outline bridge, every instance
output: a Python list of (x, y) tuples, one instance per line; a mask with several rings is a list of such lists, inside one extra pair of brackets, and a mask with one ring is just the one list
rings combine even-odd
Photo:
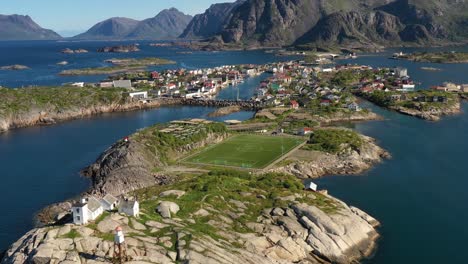
[(258, 102), (253, 100), (213, 100), (193, 99), (182, 99), (182, 104), (187, 105), (207, 106), (216, 107), (241, 106), (240, 107), (244, 109), (255, 110), (259, 110), (267, 106), (267, 104), (262, 102)]
[(145, 99), (140, 101), (144, 102), (153, 103), (159, 103), (162, 105), (180, 105), (199, 106), (218, 107), (239, 106), (243, 109), (250, 110), (260, 110), (268, 106), (268, 104), (263, 102), (259, 102), (254, 100), (237, 100), (205, 99), (197, 99), (175, 98), (156, 98), (154, 99)]

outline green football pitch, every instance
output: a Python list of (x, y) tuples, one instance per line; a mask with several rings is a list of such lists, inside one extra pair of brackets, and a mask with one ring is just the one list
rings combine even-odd
[(289, 137), (275, 136), (247, 135), (248, 134), (234, 136), (220, 143), (205, 149), (199, 153), (184, 160), (186, 162), (211, 165), (229, 166), (234, 167), (260, 169), (265, 167), (289, 152), (304, 142), (304, 140)]

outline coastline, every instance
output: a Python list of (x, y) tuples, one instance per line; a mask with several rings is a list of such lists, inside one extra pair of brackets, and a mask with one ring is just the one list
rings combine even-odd
[(142, 110), (156, 108), (164, 106), (198, 106), (221, 107), (231, 108), (231, 104), (237, 106), (234, 108), (254, 110), (262, 107), (251, 101), (209, 100), (200, 100), (177, 98), (163, 98), (159, 99), (148, 100), (144, 102), (140, 101), (128, 101), (124, 103), (99, 104), (85, 108), (77, 107), (64, 111), (58, 111), (47, 109), (34, 109), (25, 113), (11, 115), (4, 117), (0, 116), (0, 134), (14, 129), (34, 126), (47, 125), (52, 125), (56, 123), (77, 119), (95, 116), (106, 113), (121, 112), (126, 112)]
[(14, 129), (34, 126), (43, 125), (49, 125), (61, 122), (88, 117), (94, 116), (106, 113), (119, 112), (124, 112), (156, 108), (164, 106), (176, 105), (180, 103), (179, 100), (169, 99), (171, 100), (158, 101), (154, 100), (149, 103), (131, 102), (127, 102), (123, 104), (116, 104), (116, 103), (105, 105), (96, 105), (90, 108), (79, 108), (60, 112), (48, 111), (46, 109), (42, 109), (35, 111), (31, 111), (17, 115), (10, 115), (6, 117), (0, 117), (0, 134)]
[(413, 109), (411, 109), (403, 107), (390, 107), (387, 109), (393, 110), (399, 113), (406, 115), (415, 117), (421, 119), (435, 122), (440, 121), (442, 117), (447, 116), (460, 114), (462, 113), (461, 108), (461, 103), (459, 102), (454, 105), (450, 107), (446, 108), (442, 110), (429, 111), (425, 111)]

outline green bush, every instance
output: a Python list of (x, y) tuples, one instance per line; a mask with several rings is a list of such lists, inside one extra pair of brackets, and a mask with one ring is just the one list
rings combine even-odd
[(348, 147), (354, 150), (359, 150), (363, 143), (362, 138), (355, 132), (350, 130), (336, 129), (326, 129), (322, 130), (318, 130), (313, 133), (305, 149), (322, 151), (332, 153), (337, 153), (343, 150)]

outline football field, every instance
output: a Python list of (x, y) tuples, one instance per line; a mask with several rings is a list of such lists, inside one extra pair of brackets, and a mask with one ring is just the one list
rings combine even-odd
[(205, 149), (199, 153), (192, 156), (184, 160), (185, 162), (201, 164), (248, 168), (259, 169), (264, 168), (303, 143), (304, 143), (304, 140), (297, 138), (277, 136), (267, 136), (246, 134), (244, 135), (236, 135), (220, 143)]

